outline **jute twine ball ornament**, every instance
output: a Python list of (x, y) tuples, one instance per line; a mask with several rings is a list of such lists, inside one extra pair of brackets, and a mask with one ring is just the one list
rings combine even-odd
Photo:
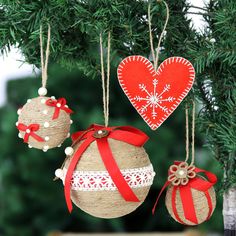
[(155, 173), (154, 172), (148, 156), (143, 147), (148, 138), (144, 133), (134, 127), (128, 126), (108, 127), (109, 113), (109, 90), (110, 68), (110, 45), (111, 35), (108, 31), (107, 50), (107, 78), (105, 78), (105, 70), (104, 66), (102, 33), (100, 33), (101, 74), (102, 80), (103, 98), (104, 126), (92, 124), (86, 131), (79, 131), (72, 135), (73, 146), (65, 149), (67, 157), (61, 169), (56, 170), (55, 175), (63, 181), (65, 197), (68, 209), (71, 213), (72, 209), (72, 201), (78, 207), (85, 212), (96, 217), (105, 218), (115, 218), (123, 216), (130, 213), (142, 204), (146, 197), (152, 184)]
[[(216, 176), (212, 173), (208, 171), (197, 168), (194, 164), (195, 159), (194, 142), (195, 134), (194, 136), (195, 128), (195, 103), (193, 100), (192, 115), (192, 159), (190, 164), (187, 163), (189, 156), (189, 135), (188, 112), (187, 106), (185, 110), (186, 122), (186, 158), (184, 162), (175, 162), (174, 165), (170, 166), (168, 174), (168, 180), (169, 186), (167, 190), (165, 202), (168, 211), (173, 218), (178, 222), (182, 224), (191, 225), (197, 225), (202, 223), (210, 218), (214, 211), (216, 204), (216, 196), (215, 191), (213, 186), (217, 181)], [(199, 174), (205, 174), (206, 178), (205, 178)]]
[(213, 213), (216, 206), (216, 196), (215, 192), (214, 187), (212, 187), (207, 191), (210, 197), (211, 202), (212, 206), (212, 211), (209, 207), (209, 205), (205, 192), (196, 190), (197, 189), (191, 189), (192, 198), (194, 205), (196, 215), (197, 219), (197, 224), (190, 221), (186, 219), (185, 214), (184, 216), (183, 204), (181, 199), (179, 190), (176, 191), (175, 203), (174, 203), (176, 208), (177, 214), (179, 218), (182, 221), (179, 221), (174, 213), (173, 208), (172, 202), (173, 194), (173, 186), (170, 186), (167, 191), (166, 196), (165, 203), (168, 211), (172, 218), (176, 220), (177, 222), (188, 225), (197, 225), (202, 223), (209, 219), (210, 217)]
[(182, 224), (187, 225), (199, 225), (205, 221), (209, 220), (213, 213), (216, 206), (216, 196), (215, 192), (214, 187), (217, 181), (216, 175), (208, 171), (199, 168), (194, 165), (195, 157), (194, 147), (195, 117), (195, 103), (193, 100), (192, 115), (192, 159), (190, 163), (188, 163), (189, 157), (189, 135), (188, 112), (188, 106), (185, 110), (186, 118), (186, 157), (185, 161), (175, 161), (174, 164), (169, 167), (168, 174), (168, 178), (162, 189), (159, 194), (155, 204), (153, 208), (153, 213), (154, 213), (158, 202), (163, 191), (167, 188), (166, 196), (165, 201), (166, 206), (169, 213), (174, 220)]
[[(140, 201), (138, 202), (129, 202), (124, 199), (114, 184), (103, 162), (96, 142), (92, 142), (82, 155), (74, 170), (71, 182), (71, 199), (74, 204), (82, 210), (93, 216), (103, 218), (114, 218), (123, 216), (132, 212), (143, 203), (148, 193), (155, 174), (154, 172), (148, 156), (144, 148), (131, 145), (127, 143), (113, 139), (108, 138), (108, 142), (113, 156), (124, 178)], [(70, 155), (65, 161), (63, 169), (57, 169), (55, 175), (64, 181), (69, 166), (74, 157), (74, 155), (81, 146), (81, 141), (72, 147), (66, 148), (65, 152)]]
[(64, 98), (55, 99), (55, 97), (46, 97), (47, 93), (46, 85), (48, 77), (47, 75), (48, 63), (50, 51), (50, 45), (51, 29), (48, 23), (47, 45), (46, 47), (45, 56), (43, 50), (43, 33), (42, 26), (40, 26), (40, 47), (41, 59), (42, 81), (42, 86), (38, 90), (39, 97), (28, 99), (26, 104), (22, 108), (18, 109), (17, 114), (19, 115), (18, 120), (16, 123), (16, 126), (19, 131), (19, 138), (23, 138), (25, 143), (28, 143), (29, 148), (35, 147), (33, 148), (41, 149), (46, 152), (48, 149), (60, 146), (63, 141), (69, 136), (70, 125), (72, 122), (70, 115), (72, 112), (67, 105)]
[(49, 98), (50, 97), (41, 96), (32, 99), (28, 99), (27, 103), (21, 108), (17, 112), (19, 116), (16, 125), (19, 131), (19, 137), (24, 139), (24, 142), (28, 143), (29, 147), (32, 147), (46, 151), (51, 148), (57, 147), (61, 145), (64, 140), (69, 136), (70, 126), (72, 122), (70, 118), (70, 113), (72, 112), (65, 103), (66, 103), (65, 99), (61, 98), (57, 100), (53, 97)]

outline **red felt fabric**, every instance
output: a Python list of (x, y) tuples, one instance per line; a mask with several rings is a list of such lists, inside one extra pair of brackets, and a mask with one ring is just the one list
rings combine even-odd
[(179, 57), (171, 57), (162, 62), (155, 73), (152, 63), (147, 59), (141, 56), (129, 56), (120, 63), (117, 70), (119, 83), (132, 104), (151, 129), (155, 130), (164, 122), (177, 107), (188, 93), (193, 85), (195, 74), (194, 68), (190, 62), (183, 58)]

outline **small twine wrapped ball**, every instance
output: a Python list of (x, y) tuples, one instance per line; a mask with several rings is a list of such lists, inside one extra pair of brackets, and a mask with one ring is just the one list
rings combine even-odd
[[(84, 189), (79, 190), (73, 187), (74, 184), (72, 180), (71, 193), (71, 198), (74, 204), (87, 213), (96, 217), (105, 218), (114, 218), (123, 216), (132, 212), (143, 203), (148, 193), (155, 174), (153, 170), (148, 156), (143, 147), (138, 147), (116, 140), (107, 138), (114, 158), (121, 171), (126, 171), (128, 172), (140, 168), (151, 166), (151, 170), (149, 174), (151, 181), (142, 186), (138, 186), (134, 188), (130, 186), (140, 201), (141, 202), (131, 202), (125, 201), (117, 189), (105, 190), (101, 188), (96, 190), (91, 191)], [(93, 142), (82, 155), (73, 173), (79, 172), (91, 178), (99, 172), (102, 171), (107, 173), (99, 152), (96, 142)], [(70, 147), (65, 150), (66, 154), (72, 155), (65, 160), (65, 163), (63, 171), (65, 176), (74, 153), (77, 151), (81, 143), (77, 143), (73, 148)], [(56, 175), (61, 178), (63, 174), (58, 169)], [(142, 173), (135, 173), (141, 176)], [(88, 187), (89, 183), (87, 183)]]
[[(191, 226), (196, 224), (186, 219), (184, 214), (183, 205), (185, 203), (182, 203), (179, 190), (178, 188), (176, 192), (175, 204), (178, 216), (182, 222), (178, 221), (173, 211), (172, 204), (173, 190), (174, 186), (172, 184), (168, 189), (166, 195), (165, 203), (169, 213), (177, 222), (186, 224)], [(209, 211), (210, 210), (208, 202), (204, 192), (203, 191), (199, 191), (195, 189), (191, 189), (192, 195), (196, 216), (197, 216), (198, 224), (202, 223), (208, 219)], [(211, 187), (208, 191), (209, 194), (211, 199), (212, 205), (212, 209), (211, 216), (216, 206), (216, 197), (214, 187)]]
[[(60, 146), (65, 139), (70, 136), (69, 132), (72, 121), (70, 118), (70, 110), (67, 105), (58, 103), (53, 106), (47, 105), (47, 101), (49, 100), (53, 102), (59, 101), (60, 99), (56, 100), (55, 97), (50, 97), (41, 96), (32, 99), (28, 99), (26, 104), (21, 108), (17, 112), (19, 116), (16, 125), (19, 131), (19, 137), (24, 139), (24, 142), (28, 142), (29, 148), (33, 147), (45, 151), (49, 149)], [(55, 109), (58, 109), (56, 118), (55, 115)], [(63, 110), (61, 106), (65, 107), (67, 111)], [(43, 90), (39, 93), (45, 94)], [(62, 100), (65, 102), (65, 99)]]

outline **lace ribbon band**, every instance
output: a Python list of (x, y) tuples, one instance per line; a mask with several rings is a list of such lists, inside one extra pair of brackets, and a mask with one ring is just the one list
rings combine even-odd
[[(71, 183), (71, 189), (73, 190), (84, 191), (101, 191), (105, 190), (112, 191), (117, 190), (117, 188), (109, 174), (108, 171), (74, 171), (72, 176)], [(121, 170), (121, 172), (124, 178), (128, 184), (131, 188), (139, 188), (152, 185), (155, 174), (154, 169), (153, 171), (153, 166), (151, 164), (148, 166), (140, 168), (128, 169)], [(63, 171), (62, 180), (64, 184), (66, 174), (68, 170), (64, 168)]]

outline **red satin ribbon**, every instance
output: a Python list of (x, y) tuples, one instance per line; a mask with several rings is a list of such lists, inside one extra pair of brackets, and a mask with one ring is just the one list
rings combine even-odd
[[(139, 202), (139, 200), (124, 178), (114, 158), (107, 139), (113, 139), (128, 143), (129, 144), (140, 147), (144, 145), (149, 138), (146, 134), (135, 128), (128, 126), (109, 127), (105, 127), (100, 125), (93, 124), (86, 130), (77, 132), (72, 135), (72, 140), (74, 144), (74, 142), (83, 141), (75, 153), (72, 158), (66, 174), (65, 181), (64, 191), (66, 202), (69, 212), (73, 211), (72, 210), (72, 204), (70, 196), (71, 179), (75, 168), (77, 164), (85, 150), (89, 147), (91, 143), (95, 141), (96, 143), (103, 162), (108, 172), (121, 195), (127, 201), (135, 202)], [(95, 138), (94, 135), (98, 130), (104, 130), (108, 131), (107, 136), (99, 138)]]
[[(185, 217), (186, 219), (195, 224), (198, 224), (198, 222), (193, 201), (191, 189), (196, 189), (196, 190), (204, 192), (205, 195), (207, 199), (209, 207), (209, 211), (207, 219), (209, 219), (211, 215), (213, 210), (212, 203), (208, 190), (217, 182), (217, 177), (212, 173), (195, 167), (194, 171), (198, 174), (199, 173), (204, 173), (206, 176), (208, 180), (202, 178), (198, 176), (192, 179), (189, 179), (189, 181), (187, 185), (183, 185), (175, 186), (173, 184), (172, 201), (172, 206), (173, 212), (177, 220), (183, 224), (185, 224), (179, 217), (178, 213), (177, 212), (175, 201), (176, 201), (176, 196), (177, 190), (179, 190), (183, 208)], [(166, 181), (165, 185), (164, 185), (159, 194), (152, 210), (153, 215), (154, 214), (158, 202), (163, 192), (171, 183), (172, 182)], [(176, 162), (173, 164), (178, 165), (182, 162)]]
[(40, 126), (39, 124), (31, 124), (28, 126), (25, 125), (21, 123), (19, 123), (17, 127), (18, 130), (25, 132), (24, 138), (24, 142), (27, 143), (29, 139), (30, 136), (36, 140), (40, 142), (44, 142), (45, 140), (35, 133), (35, 132), (39, 130)]
[(66, 106), (66, 99), (64, 98), (59, 98), (58, 100), (54, 99), (49, 99), (46, 101), (46, 105), (50, 106), (55, 107), (55, 110), (53, 116), (52, 120), (53, 119), (57, 119), (59, 116), (60, 110), (64, 110), (66, 112), (70, 114), (73, 112), (71, 109)]

